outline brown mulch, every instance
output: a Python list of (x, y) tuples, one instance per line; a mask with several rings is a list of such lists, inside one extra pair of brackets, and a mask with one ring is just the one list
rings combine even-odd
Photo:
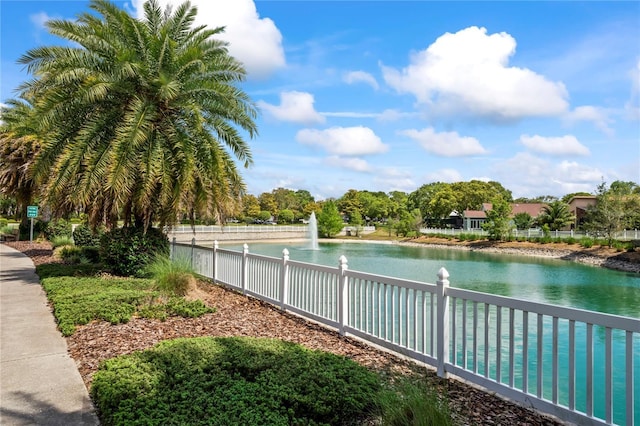
[[(463, 425), (560, 425), (555, 420), (453, 379), (447, 380), (440, 379), (432, 370), (372, 347), (353, 338), (341, 336), (336, 332), (307, 321), (257, 300), (206, 282), (200, 282), (191, 296), (202, 299), (207, 305), (215, 307), (216, 312), (193, 319), (174, 317), (164, 321), (135, 318), (126, 324), (114, 325), (104, 322), (97, 322), (78, 327), (75, 333), (67, 339), (68, 348), (87, 387), (91, 384), (92, 377), (102, 360), (148, 348), (163, 340), (181, 337), (214, 336), (245, 336), (277, 338), (297, 343), (312, 349), (323, 350), (345, 356), (371, 368), (389, 375), (404, 374), (419, 374), (442, 395), (448, 398), (452, 414), (456, 422)], [(6, 244), (30, 256), (35, 264), (58, 262), (52, 255), (51, 246), (47, 243), (12, 242)]]

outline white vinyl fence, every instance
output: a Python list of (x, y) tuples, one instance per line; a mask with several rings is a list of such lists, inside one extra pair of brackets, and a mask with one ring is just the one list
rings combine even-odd
[(349, 334), (435, 367), (442, 378), (452, 374), (528, 406), (580, 425), (603, 424), (640, 425), (640, 352), (640, 319), (537, 303), (450, 287), (448, 272), (442, 267), (434, 284), (413, 281), (349, 270), (346, 257), (340, 257), (337, 267), (322, 266), (290, 260), (286, 248), (281, 259), (249, 253), (246, 243), (242, 252), (218, 248), (217, 242), (210, 247), (176, 244), (174, 239), (171, 249), (172, 258), (189, 258), (197, 272), (222, 284), (338, 330), (342, 334)]
[[(451, 235), (470, 234), (482, 236), (487, 236), (488, 232), (482, 229), (466, 229), (444, 228), (421, 228), (420, 231), (423, 234), (436, 234)], [(581, 231), (568, 230), (566, 231), (550, 231), (548, 236), (555, 238), (574, 238), (578, 239), (587, 237), (600, 238)], [(636, 229), (626, 230), (626, 229), (615, 233), (614, 238), (623, 241), (636, 240), (640, 239), (640, 230)], [(541, 229), (536, 228), (521, 230), (515, 229), (511, 232), (514, 237), (543, 237), (544, 233)]]

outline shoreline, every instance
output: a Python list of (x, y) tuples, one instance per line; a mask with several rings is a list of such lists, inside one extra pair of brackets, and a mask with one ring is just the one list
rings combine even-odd
[(474, 251), (480, 252), (556, 259), (575, 262), (591, 266), (616, 270), (624, 272), (640, 273), (640, 262), (625, 260), (620, 252), (598, 254), (596, 249), (581, 249), (564, 247), (560, 248), (556, 247), (551, 244), (540, 247), (529, 245), (518, 247), (513, 243), (489, 243), (485, 241), (468, 243), (456, 243), (444, 241), (434, 241), (431, 237), (426, 241), (415, 240), (395, 241), (383, 241), (360, 239), (322, 239), (320, 242), (355, 243), (397, 244), (399, 245), (440, 249)]

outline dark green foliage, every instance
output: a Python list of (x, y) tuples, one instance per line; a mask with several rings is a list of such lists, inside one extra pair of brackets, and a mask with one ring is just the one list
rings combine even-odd
[(81, 246), (81, 255), (85, 258), (90, 262), (92, 263), (96, 263), (100, 262), (100, 250), (98, 246)]
[(94, 376), (91, 393), (103, 425), (146, 425), (150, 424), (221, 425), (327, 425), (358, 424), (370, 413), (381, 387), (378, 376), (349, 359), (320, 351), (313, 351), (292, 343), (270, 339), (240, 338), (206, 338), (167, 340), (146, 351), (118, 357), (104, 362)]
[(169, 243), (165, 234), (160, 230), (153, 228), (149, 228), (145, 234), (142, 228), (127, 227), (114, 229), (102, 236), (100, 242), (100, 257), (106, 267), (110, 269), (115, 274), (123, 276), (143, 276), (145, 267), (158, 255), (169, 256)]
[(330, 200), (323, 204), (322, 210), (317, 217), (317, 223), (318, 233), (320, 237), (332, 237), (338, 234), (342, 229), (344, 225), (336, 204)]
[(86, 224), (80, 224), (74, 229), (73, 234), (74, 244), (81, 247), (88, 246), (100, 246), (100, 239), (103, 233), (101, 230), (94, 231)]
[(55, 263), (48, 263), (36, 266), (36, 272), (41, 279), (52, 277), (60, 277), (64, 276), (71, 277), (73, 276), (78, 277), (85, 277), (94, 276), (102, 270), (98, 265), (91, 264), (81, 265), (74, 265)]
[(50, 241), (55, 238), (64, 236), (67, 237), (72, 237), (72, 227), (70, 222), (64, 219), (56, 219), (47, 223), (44, 229), (44, 233), (46, 238)]

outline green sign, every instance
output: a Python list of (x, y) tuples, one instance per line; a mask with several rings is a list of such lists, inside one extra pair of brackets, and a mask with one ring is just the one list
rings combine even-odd
[(38, 216), (38, 206), (28, 206), (27, 209), (27, 217), (30, 218), (34, 218)]

